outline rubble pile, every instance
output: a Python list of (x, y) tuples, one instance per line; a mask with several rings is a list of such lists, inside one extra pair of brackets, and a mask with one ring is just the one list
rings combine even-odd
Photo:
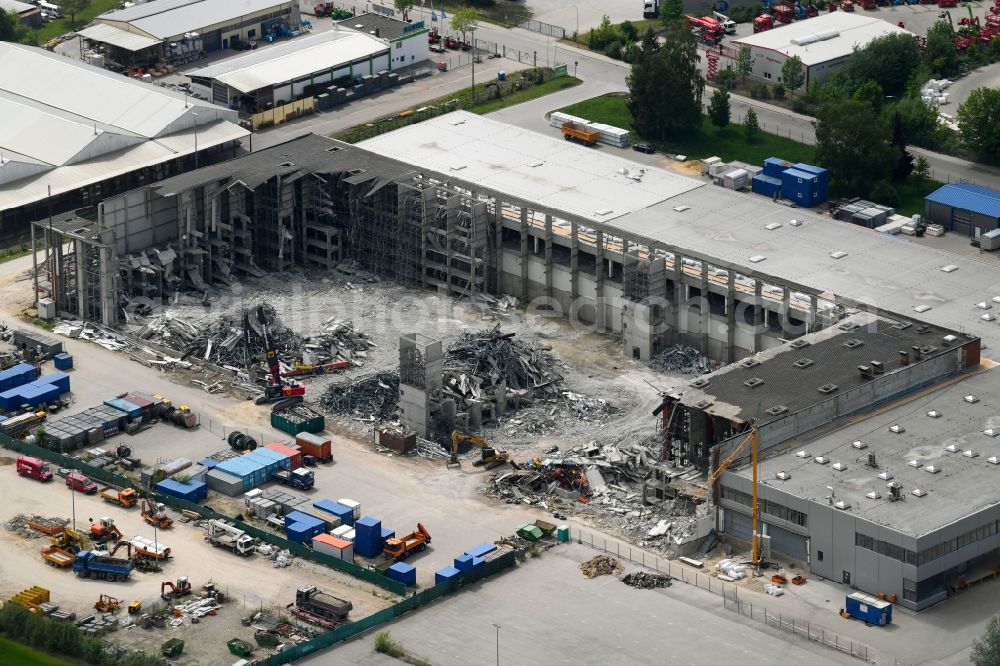
[(580, 565), (581, 572), (587, 578), (594, 578), (599, 576), (608, 575), (619, 576), (623, 570), (623, 566), (621, 562), (615, 558), (605, 555), (598, 555)]
[(654, 369), (664, 372), (673, 372), (683, 374), (704, 374), (710, 370), (709, 361), (697, 349), (681, 345), (676, 345), (663, 350), (650, 359), (649, 365)]
[[(18, 514), (5, 523), (5, 529), (27, 538), (40, 538), (63, 531), (64, 527), (68, 524), (69, 520), (62, 518), (51, 518), (38, 515), (32, 515)], [(44, 532), (33, 528), (28, 521), (44, 528)]]
[(393, 420), (398, 402), (399, 376), (395, 371), (383, 371), (373, 374), (330, 385), (320, 398), (320, 405), (328, 413), (352, 417), (359, 420), (379, 422)]
[(514, 414), (498, 418), (497, 427), (504, 437), (515, 437), (521, 435), (537, 435), (560, 434), (565, 431), (566, 420), (571, 418), (595, 425), (604, 424), (617, 414), (617, 410), (605, 400), (600, 398), (589, 398), (581, 394), (568, 391), (561, 391), (558, 397), (537, 401), (532, 405), (523, 407)]
[(670, 587), (672, 583), (670, 577), (643, 572), (635, 572), (625, 575), (621, 580), (625, 584), (638, 589), (653, 589)]

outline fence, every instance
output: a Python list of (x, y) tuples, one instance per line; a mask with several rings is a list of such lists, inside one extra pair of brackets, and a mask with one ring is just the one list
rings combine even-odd
[(528, 19), (519, 24), (518, 27), (532, 31), (558, 39), (564, 39), (566, 34), (564, 28), (551, 24), (546, 23), (533, 19)]
[(873, 654), (867, 645), (848, 639), (821, 627), (813, 628), (810, 623), (770, 611), (760, 604), (755, 607), (752, 603), (739, 599), (739, 589), (737, 585), (719, 580), (703, 572), (699, 572), (681, 564), (645, 553), (642, 549), (579, 530), (571, 530), (571, 538), (576, 542), (607, 553), (680, 581), (722, 596), (724, 608), (763, 622), (768, 625), (818, 642), (867, 662), (874, 663)]
[(315, 101), (315, 97), (309, 97), (253, 114), (251, 119), (253, 131), (272, 125), (277, 125), (314, 111)]

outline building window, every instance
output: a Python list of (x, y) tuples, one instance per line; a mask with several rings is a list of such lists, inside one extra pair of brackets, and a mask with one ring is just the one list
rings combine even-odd
[(764, 73), (764, 78), (769, 79), (773, 78), (772, 77), (771, 73), (767, 72)]
[(824, 555), (823, 551), (819, 550), (817, 552), (817, 560), (821, 563), (824, 559)]
[(395, 45), (395, 48), (400, 49), (403, 47), (403, 43), (402, 41), (398, 41)]

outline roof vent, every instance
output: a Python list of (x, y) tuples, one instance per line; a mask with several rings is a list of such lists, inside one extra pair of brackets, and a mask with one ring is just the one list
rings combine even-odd
[(872, 491), (868, 493), (867, 492), (865, 496), (869, 499), (873, 500), (877, 500), (881, 498), (881, 494), (876, 490), (872, 490)]
[(833, 469), (837, 471), (846, 471), (847, 467), (845, 463), (839, 462), (837, 462), (832, 465)]
[(996, 456), (991, 456), (985, 460), (987, 462), (991, 464), (996, 465), (1000, 464), (1000, 459)]
[(817, 456), (813, 458), (813, 461), (818, 464), (824, 465), (830, 463), (829, 459), (823, 456)]
[(784, 471), (778, 471), (775, 476), (779, 480), (786, 480), (790, 479), (791, 475), (788, 472)]
[(757, 254), (759, 255), (753, 255), (748, 258), (749, 262), (752, 263), (758, 263), (764, 261), (766, 258), (766, 256)]
[(791, 226), (796, 227), (802, 226), (803, 222), (800, 220), (796, 219), (792, 219), (789, 223)]
[(595, 211), (595, 215), (603, 217), (612, 214), (613, 210), (609, 208), (600, 208)]
[(936, 410), (929, 410), (926, 415), (931, 418), (938, 418), (942, 415), (940, 411)]
[(899, 322), (892, 325), (892, 328), (901, 331), (911, 327), (913, 325), (909, 322)]
[(861, 450), (867, 448), (867, 444), (860, 440), (857, 440), (853, 442), (851, 446), (856, 449)]
[(691, 382), (690, 385), (695, 388), (704, 388), (710, 384), (710, 380), (704, 378), (700, 378)]
[(830, 383), (819, 387), (818, 391), (823, 394), (830, 394), (837, 391), (839, 387), (837, 385)]
[(955, 444), (950, 444), (945, 447), (945, 451), (952, 453), (956, 453), (960, 451), (960, 448)]
[(967, 403), (972, 404), (979, 402), (979, 398), (975, 395), (971, 394), (970, 395), (964, 396), (963, 400)]
[(931, 310), (931, 306), (924, 304), (923, 304), (913, 307), (913, 310), (918, 313), (924, 313)]
[(893, 478), (893, 474), (888, 470), (884, 470), (877, 475), (879, 479), (887, 481), (891, 480)]
[(962, 456), (969, 458), (975, 458), (979, 456), (979, 453), (972, 450), (966, 450), (962, 452)]
[(855, 322), (846, 322), (836, 327), (840, 330), (846, 332), (852, 332), (860, 328), (860, 325)]
[(847, 348), (851, 349), (862, 346), (864, 343), (861, 339), (851, 339), (845, 342), (841, 345)]
[(873, 360), (869, 362), (869, 364), (874, 374), (884, 374), (885, 369), (884, 365), (881, 361)]
[(915, 460), (912, 460), (908, 461), (907, 465), (917, 469), (921, 468), (924, 464), (919, 460), (913, 459)]
[(798, 349), (806, 347), (810, 345), (809, 341), (799, 338), (789, 343), (790, 348)]
[(338, 146), (333, 146), (324, 150), (326, 151), (324, 152), (331, 152), (329, 153), (340, 151), (342, 147)]
[(788, 408), (783, 405), (777, 405), (765, 410), (765, 413), (771, 416), (778, 416), (787, 412)]
[(849, 503), (843, 500), (839, 500), (832, 505), (839, 510), (848, 510), (852, 507)]
[(830, 257), (834, 259), (840, 259), (846, 256), (847, 256), (848, 253), (844, 251), (838, 250), (830, 253)]
[(779, 229), (784, 225), (778, 222), (772, 222), (765, 225), (764, 229), (771, 231)]
[(295, 165), (294, 164), (293, 162), (283, 162), (278, 165), (279, 168), (289, 168)]
[(989, 322), (995, 320), (996, 318), (993, 314), (989, 313), (985, 313), (979, 317), (981, 320)]
[(804, 450), (801, 450), (796, 453), (796, 457), (804, 459), (812, 457), (810, 453)]
[(933, 465), (928, 465), (923, 468), (923, 471), (927, 472), (931, 474), (936, 474), (940, 472), (941, 468), (937, 466)]
[(952, 334), (948, 334), (942, 338), (942, 344), (946, 346), (958, 341), (958, 337)]
[(918, 497), (923, 497), (928, 493), (924, 490), (919, 488), (916, 488), (910, 492), (912, 495)]
[(754, 388), (764, 384), (764, 380), (758, 377), (753, 377), (742, 383), (749, 388)]
[(679, 205), (672, 208), (676, 212), (684, 212), (690, 209), (690, 206), (684, 205)]
[(992, 427), (984, 430), (983, 433), (990, 437), (996, 437), (1000, 432), (1000, 428)]
[(943, 272), (947, 273), (951, 273), (958, 270), (959, 267), (957, 265), (953, 265), (949, 264), (944, 266), (939, 269)]
[(889, 431), (896, 434), (901, 434), (905, 432), (905, 427), (898, 424), (896, 424), (889, 427)]
[(874, 376), (874, 372), (870, 365), (860, 365), (856, 367), (862, 377), (870, 378)]
[(697, 409), (701, 410), (705, 410), (713, 405), (713, 401), (709, 400), (700, 400), (693, 406)]
[(742, 362), (742, 366), (746, 368), (751, 368), (756, 366), (760, 364), (760, 361), (755, 358), (751, 357), (746, 359)]
[(807, 368), (814, 365), (814, 360), (807, 358), (802, 358), (792, 363), (792, 365), (797, 368), (802, 369)]
[(991, 308), (992, 306), (989, 302), (983, 301), (976, 304), (976, 307), (980, 309), (986, 310)]

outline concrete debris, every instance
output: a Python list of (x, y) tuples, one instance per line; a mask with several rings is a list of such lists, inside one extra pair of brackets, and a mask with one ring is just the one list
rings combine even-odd
[[(7, 530), (26, 538), (37, 538), (46, 537), (61, 532), (70, 520), (63, 518), (52, 518), (35, 515), (18, 514), (9, 520), (4, 525)], [(34, 529), (29, 522), (37, 526), (42, 529)]]
[(599, 576), (608, 575), (617, 576), (621, 574), (623, 570), (623, 566), (621, 562), (615, 558), (605, 555), (598, 555), (580, 565), (581, 572), (587, 578), (594, 578)]
[(622, 578), (622, 582), (632, 587), (639, 589), (653, 589), (670, 587), (672, 583), (670, 577), (666, 576), (642, 572), (635, 572), (626, 575)]
[(399, 378), (398, 371), (384, 371), (362, 377), (332, 384), (327, 389), (320, 398), (319, 402), (324, 411), (337, 415), (348, 416), (358, 420), (376, 422), (388, 421), (394, 419), (398, 402)]
[(651, 359), (649, 365), (654, 369), (665, 372), (671, 372), (683, 374), (703, 374), (710, 371), (710, 361), (696, 349), (681, 345), (676, 345), (662, 350)]

